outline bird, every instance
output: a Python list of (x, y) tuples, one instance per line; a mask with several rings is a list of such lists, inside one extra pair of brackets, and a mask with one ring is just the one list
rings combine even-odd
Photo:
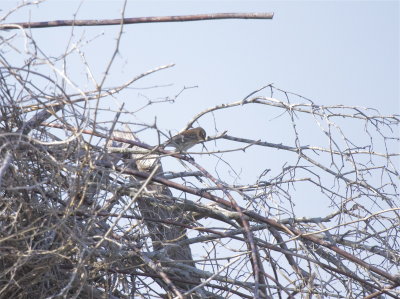
[(198, 143), (199, 143), (206, 140), (206, 133), (204, 129), (200, 127), (195, 127), (197, 128), (188, 129), (170, 138), (164, 145), (164, 147), (173, 147), (180, 152), (184, 152)]

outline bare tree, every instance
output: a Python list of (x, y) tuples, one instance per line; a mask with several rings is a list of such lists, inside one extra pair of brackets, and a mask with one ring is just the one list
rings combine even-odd
[[(267, 114), (279, 115), (273, 121), (284, 121), (290, 144), (276, 143), (215, 131), (207, 139), (202, 152), (188, 154), (165, 150), (161, 144), (170, 137), (167, 129), (160, 129), (152, 122), (126, 125), (119, 120), (122, 113), (133, 113), (122, 106), (112, 111), (102, 109), (100, 103), (114, 97), (123, 97), (121, 93), (143, 78), (167, 69), (174, 65), (161, 66), (138, 75), (127, 82), (111, 88), (103, 85), (119, 48), (124, 21), (114, 51), (102, 79), (95, 81), (89, 68), (86, 76), (95, 83), (96, 89), (85, 90), (66, 72), (71, 53), (79, 53), (86, 68), (84, 51), (78, 47), (66, 51), (58, 57), (49, 57), (22, 24), (2, 27), (18, 29), (0, 36), (0, 189), (0, 298), (235, 298), (322, 298), (399, 297), (400, 278), (397, 273), (399, 262), (399, 169), (398, 137), (399, 115), (381, 115), (376, 109), (340, 105), (321, 106), (301, 96), (277, 88), (270, 84), (252, 92), (245, 98), (201, 111), (188, 122), (186, 129), (200, 123), (206, 117), (232, 113), (232, 109), (256, 105)], [(280, 169), (263, 169), (251, 184), (235, 184), (212, 168), (195, 161), (196, 157), (206, 156), (215, 164), (224, 163), (234, 172), (238, 171), (226, 155), (233, 153), (252, 155), (249, 148), (258, 150), (253, 158), (261, 162), (267, 152), (271, 157), (279, 153)], [(325, 213), (318, 217), (305, 217), (296, 210), (296, 206), (311, 199), (317, 197)], [(162, 165), (165, 157), (173, 157), (186, 167), (180, 172), (171, 172)], [(140, 141), (141, 132), (157, 132), (160, 142), (151, 145)], [(304, 130), (315, 130), (321, 137), (309, 144)], [(109, 122), (100, 121), (102, 114), (113, 115)], [(22, 36), (25, 49), (18, 43)], [(358, 126), (358, 136), (351, 135)]]

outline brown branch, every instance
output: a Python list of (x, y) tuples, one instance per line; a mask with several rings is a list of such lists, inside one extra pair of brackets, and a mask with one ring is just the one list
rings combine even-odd
[[(141, 216), (131, 215), (122, 215), (119, 213), (97, 212), (96, 215), (100, 217), (120, 217), (128, 219), (136, 219), (178, 226), (193, 230), (214, 234), (214, 236), (203, 237), (207, 240), (212, 240), (217, 238), (216, 236), (225, 237), (229, 237), (236, 240), (244, 241), (244, 239), (235, 235), (239, 234), (243, 234), (244, 228), (231, 231), (226, 231), (222, 232), (217, 230), (204, 227), (191, 225), (180, 222), (164, 219), (149, 218)], [(353, 273), (351, 273), (342, 269), (333, 267), (318, 260), (312, 259), (300, 254), (296, 253), (287, 249), (283, 249), (276, 245), (265, 242), (261, 242), (257, 241), (257, 246), (263, 247), (265, 249), (269, 249), (286, 255), (290, 255), (308, 260), (310, 262), (315, 263), (328, 270), (348, 277), (377, 290), (377, 286), (370, 283), (360, 278)], [(81, 210), (76, 210), (69, 214), (69, 216), (75, 215), (88, 217), (92, 216), (91, 214)], [(392, 295), (384, 291), (387, 289), (392, 289), (398, 286), (394, 284), (386, 288), (383, 288), (376, 292), (385, 293), (391, 296)], [(58, 212), (58, 216), (66, 216), (67, 214), (62, 210)], [(112, 236), (118, 240), (121, 238), (117, 235)], [(118, 270), (118, 273), (123, 273), (123, 270)], [(176, 281), (180, 280), (177, 278), (171, 278)], [(250, 229), (255, 231), (255, 226)], [(193, 285), (194, 281), (190, 281)], [(367, 297), (371, 299), (375, 297)], [(147, 276), (152, 277), (152, 274)], [(106, 270), (110, 272), (110, 269)], [(208, 278), (207, 276), (202, 278)]]
[[(290, 232), (293, 236), (300, 237), (330, 249), (338, 254), (355, 263), (382, 276), (400, 286), (400, 279), (374, 266), (367, 263), (353, 255), (350, 254), (334, 245), (320, 239), (312, 235), (306, 234), (299, 230), (292, 228), (290, 230), (285, 226), (272, 219), (266, 218), (251, 211), (247, 211), (238, 205), (237, 208), (241, 210), (243, 214), (253, 219), (270, 225), (281, 231)], [(192, 188), (158, 177), (152, 179), (159, 183), (179, 190), (206, 198), (229, 208), (235, 208), (234, 204), (228, 201), (204, 191)], [(149, 175), (148, 173), (120, 168), (115, 168), (120, 172), (140, 177), (146, 179)], [(151, 150), (153, 147), (137, 141), (113, 137), (114, 140), (131, 144)], [(183, 155), (177, 153), (172, 155), (172, 156), (186, 161), (194, 165), (199, 168), (199, 165), (189, 158)], [(83, 132), (100, 137), (104, 137), (105, 135), (92, 131), (87, 130), (83, 130)], [(160, 152), (171, 153), (162, 149), (159, 149)], [(46, 125), (55, 127), (55, 125), (47, 124)], [(198, 170), (202, 171), (203, 169)]]
[[(400, 285), (400, 279), (396, 276), (394, 276), (379, 268), (370, 264), (330, 243), (312, 235), (303, 234), (303, 232), (294, 228), (289, 228), (272, 219), (264, 217), (256, 213), (247, 210), (239, 206), (237, 208), (241, 209), (243, 214), (255, 220), (269, 225), (281, 231), (289, 232), (294, 236), (302, 238), (327, 248), (342, 256), (356, 264), (377, 274), (396, 284), (397, 286)], [(154, 177), (153, 181), (188, 193), (206, 198), (229, 208), (233, 208), (233, 204), (229, 201), (201, 190), (189, 187), (158, 177)], [(122, 173), (136, 176), (145, 179), (149, 177), (148, 173), (128, 169), (124, 169), (120, 167), (116, 167), (116, 170)], [(189, 158), (184, 157), (181, 159), (192, 162)]]
[(206, 20), (229, 19), (272, 19), (274, 14), (272, 13), (217, 13), (215, 14), (200, 14), (194, 15), (172, 16), (144, 17), (132, 18), (97, 20), (60, 20), (37, 22), (25, 22), (0, 25), (0, 29), (17, 29), (21, 27), (24, 28), (46, 28), (51, 27), (74, 26), (106, 26), (111, 25), (132, 24), (149, 23), (172, 22), (199, 21)]

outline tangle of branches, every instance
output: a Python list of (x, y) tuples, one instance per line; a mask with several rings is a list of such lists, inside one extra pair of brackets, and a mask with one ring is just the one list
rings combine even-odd
[[(74, 85), (75, 80), (58, 67), (58, 61), (67, 61), (70, 51), (60, 58), (48, 58), (26, 31), (20, 31), (28, 47), (27, 51), (18, 51), (16, 34), (0, 39), (0, 298), (270, 298), (321, 297), (338, 298), (399, 298), (400, 279), (398, 275), (399, 253), (399, 168), (398, 137), (399, 115), (382, 115), (375, 109), (340, 105), (324, 106), (296, 94), (268, 85), (252, 92), (245, 98), (211, 107), (192, 116), (186, 127), (206, 124), (205, 119), (227, 117), (236, 109), (256, 106), (265, 115), (278, 115), (271, 122), (283, 122), (290, 141), (278, 143), (249, 136), (233, 136), (223, 130), (210, 132), (202, 151), (187, 154), (169, 151), (160, 146), (169, 136), (167, 128), (159, 128), (150, 121), (126, 126), (120, 119), (123, 113), (136, 113), (121, 106), (115, 111), (104, 111), (99, 103), (108, 101), (144, 78), (174, 66), (166, 65), (145, 72), (118, 86), (107, 88), (101, 79), (93, 91)], [(245, 167), (256, 161), (262, 168), (253, 182), (242, 184), (237, 166), (230, 157), (243, 157)], [(298, 207), (318, 200), (320, 216), (310, 217), (299, 212)], [(165, 169), (164, 160), (172, 158), (186, 166), (180, 171)], [(142, 142), (143, 133), (155, 132), (161, 137), (157, 145)], [(277, 157), (273, 168), (269, 168), (266, 156)], [(11, 58), (11, 54), (24, 56), (20, 64)], [(222, 169), (238, 174), (234, 181)], [(307, 130), (314, 131), (318, 138), (309, 139)], [(152, 109), (154, 103), (148, 103), (145, 109)]]

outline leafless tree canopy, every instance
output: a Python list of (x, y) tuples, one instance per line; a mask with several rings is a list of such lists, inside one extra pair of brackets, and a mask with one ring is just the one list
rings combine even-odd
[[(274, 122), (281, 122), (285, 142), (275, 143), (249, 135), (233, 136), (227, 131), (214, 129), (199, 152), (189, 154), (167, 151), (160, 144), (169, 138), (169, 128), (160, 128), (152, 121), (126, 124), (120, 121), (121, 114), (136, 113), (121, 107), (105, 110), (100, 105), (117, 98), (124, 103), (124, 91), (157, 72), (167, 72), (172, 65), (160, 66), (113, 87), (104, 84), (114, 60), (113, 55), (101, 81), (97, 80), (93, 91), (84, 87), (68, 71), (69, 56), (78, 53), (85, 67), (84, 50), (72, 47), (56, 57), (44, 53), (29, 31), (16, 26), (16, 30), (1, 32), (0, 45), (0, 298), (312, 298), (398, 298), (400, 281), (398, 270), (400, 256), (399, 229), (399, 115), (382, 115), (375, 109), (340, 105), (323, 106), (301, 96), (267, 85), (234, 102), (221, 104), (190, 116), (186, 128), (204, 124), (204, 119), (212, 114), (214, 118), (230, 115), (234, 110), (255, 106)], [(217, 163), (235, 174), (241, 172), (229, 157), (238, 153), (250, 161), (239, 167), (248, 168), (254, 163), (265, 165), (253, 182), (245, 184), (218, 171)], [(297, 208), (317, 201), (321, 212), (319, 217), (304, 216)], [(158, 144), (145, 144), (140, 137), (155, 132), (160, 136)], [(181, 170), (172, 172), (162, 163), (171, 157), (177, 162)], [(270, 169), (267, 157), (277, 157), (280, 168)], [(311, 140), (307, 137), (309, 130), (321, 137)], [(119, 33), (114, 54), (118, 53), (119, 42), (123, 35)], [(95, 82), (88, 67), (86, 77)], [(154, 102), (149, 102), (145, 109), (152, 109)]]

